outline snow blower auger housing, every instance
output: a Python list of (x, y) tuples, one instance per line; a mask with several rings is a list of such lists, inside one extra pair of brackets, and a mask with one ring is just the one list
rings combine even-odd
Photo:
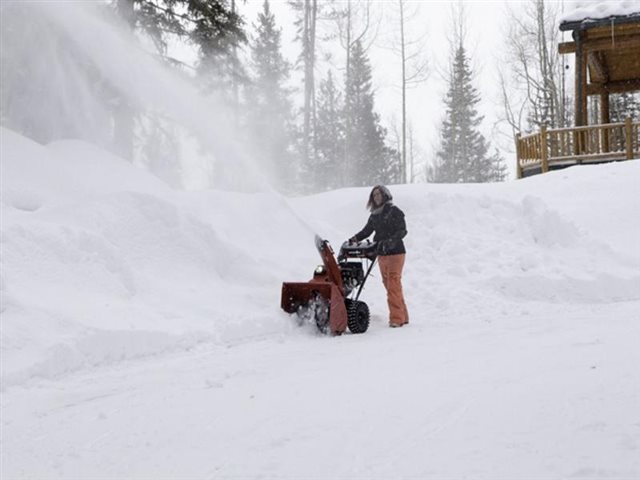
[(313, 320), (321, 332), (340, 335), (348, 328), (353, 333), (364, 333), (368, 329), (370, 316), (367, 304), (357, 300), (376, 260), (376, 243), (368, 241), (351, 244), (345, 242), (341, 247), (337, 260), (329, 243), (316, 235), (315, 243), (324, 264), (316, 268), (311, 281), (296, 283), (286, 282), (282, 284), (281, 308), (288, 313), (296, 313), (302, 321), (307, 319)]

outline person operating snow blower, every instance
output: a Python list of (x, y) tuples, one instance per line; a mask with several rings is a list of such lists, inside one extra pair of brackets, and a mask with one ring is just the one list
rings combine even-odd
[(377, 185), (371, 191), (367, 205), (371, 213), (366, 225), (362, 230), (349, 239), (349, 243), (361, 242), (375, 232), (374, 239), (376, 243), (378, 261), (383, 283), (387, 292), (387, 299), (389, 311), (389, 327), (401, 327), (409, 322), (409, 316), (403, 294), (402, 283), (401, 281), (406, 252), (403, 240), (407, 233), (404, 213), (398, 207), (393, 204), (391, 192), (385, 185)]

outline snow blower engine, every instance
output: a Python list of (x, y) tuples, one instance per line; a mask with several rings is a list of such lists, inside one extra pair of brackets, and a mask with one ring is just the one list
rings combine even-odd
[(376, 242), (365, 241), (351, 244), (345, 242), (341, 247), (337, 260), (329, 243), (316, 235), (315, 243), (323, 262), (315, 270), (312, 278), (309, 282), (297, 283), (284, 282), (282, 286), (281, 306), (284, 311), (297, 314), (301, 322), (313, 321), (322, 333), (341, 334), (348, 328), (353, 333), (364, 333), (368, 329), (370, 316), (367, 304), (358, 300), (359, 296), (376, 260)]

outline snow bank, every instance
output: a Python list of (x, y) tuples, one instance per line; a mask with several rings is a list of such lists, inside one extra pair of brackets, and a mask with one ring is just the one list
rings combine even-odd
[[(244, 194), (213, 191), (175, 192), (155, 178), (112, 155), (82, 142), (59, 142), (43, 147), (3, 128), (2, 133), (2, 265), (0, 291), (2, 298), (2, 388), (23, 383), (34, 377), (51, 378), (80, 369), (205, 345), (215, 348), (264, 335), (308, 335), (279, 309), (281, 281), (307, 281), (319, 259), (312, 242), (315, 231), (331, 241), (335, 248), (365, 224), (368, 189), (348, 189), (289, 200), (271, 192)], [(638, 300), (640, 296), (640, 233), (636, 219), (640, 217), (640, 161), (570, 169), (512, 183), (493, 185), (416, 185), (392, 187), (396, 202), (406, 212), (409, 229), (405, 287), (412, 319), (417, 324), (460, 317), (476, 321), (508, 318), (513, 308), (526, 309), (526, 302), (589, 304)], [(383, 325), (386, 308), (382, 287), (376, 274), (363, 293), (377, 321)]]
[[(300, 223), (292, 212), (287, 215), (281, 199), (269, 193), (245, 195), (207, 193), (186, 195), (171, 190), (154, 177), (109, 154), (83, 142), (60, 142), (43, 147), (3, 128), (2, 149), (2, 371), (4, 386), (35, 376), (55, 376), (78, 368), (193, 346), (204, 341), (227, 341), (286, 330), (289, 321), (278, 309), (278, 291), (270, 288), (281, 280), (272, 267), (277, 258), (254, 241), (269, 220), (276, 229), (283, 222), (290, 226)], [(261, 216), (262, 208), (278, 210), (276, 214)], [(287, 239), (275, 236), (281, 244)]]

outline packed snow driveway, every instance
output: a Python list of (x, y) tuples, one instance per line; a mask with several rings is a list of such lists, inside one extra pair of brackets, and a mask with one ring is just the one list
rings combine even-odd
[(462, 318), (437, 319), (416, 315), (412, 326), (397, 330), (386, 329), (384, 319), (376, 318), (369, 333), (332, 338), (318, 336), (308, 327), (295, 333), (227, 346), (203, 345), (188, 353), (170, 354), (79, 373), (60, 380), (42, 380), (4, 392), (2, 400), (2, 477), (7, 478), (457, 478), (558, 478), (585, 477), (636, 478), (640, 472), (639, 439), (637, 344), (640, 333), (637, 303), (599, 305), (587, 313), (581, 307), (537, 308), (491, 323)]

